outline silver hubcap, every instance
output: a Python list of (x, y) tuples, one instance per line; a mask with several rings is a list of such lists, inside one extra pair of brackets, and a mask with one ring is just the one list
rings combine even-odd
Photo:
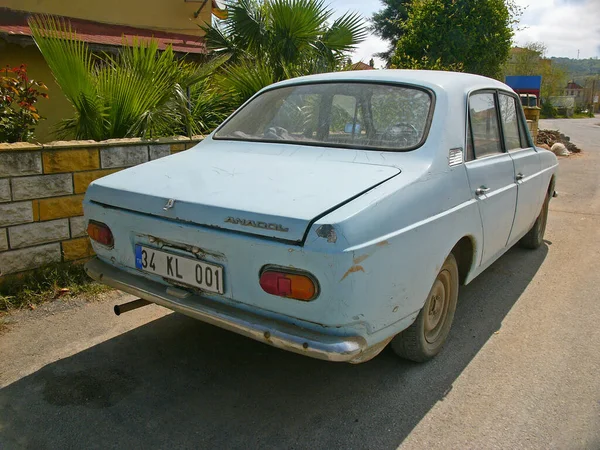
[(438, 276), (431, 290), (425, 310), (424, 327), (426, 341), (432, 344), (438, 339), (444, 327), (446, 321), (449, 303), (449, 296), (451, 292), (451, 277), (448, 271), (444, 269)]

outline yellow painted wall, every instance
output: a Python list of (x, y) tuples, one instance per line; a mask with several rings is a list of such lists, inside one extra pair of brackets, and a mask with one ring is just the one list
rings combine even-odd
[(196, 20), (192, 14), (202, 5), (203, 1), (165, 0), (84, 0), (75, 1), (71, 0), (2, 0), (2, 6), (11, 9), (39, 13), (54, 14), (112, 24), (125, 25), (200, 36), (204, 34), (198, 25), (205, 23), (210, 23), (211, 13), (211, 0), (207, 1)]
[(48, 88), (49, 99), (40, 98), (36, 105), (41, 115), (47, 119), (40, 122), (35, 131), (35, 140), (43, 143), (55, 140), (51, 134), (51, 130), (61, 119), (73, 117), (74, 113), (74, 109), (63, 94), (60, 88), (56, 83), (52, 74), (44, 59), (38, 49), (33, 44), (23, 47), (17, 44), (8, 43), (0, 38), (0, 67), (4, 67), (8, 64), (12, 67), (27, 63), (28, 76), (32, 79), (44, 82)]

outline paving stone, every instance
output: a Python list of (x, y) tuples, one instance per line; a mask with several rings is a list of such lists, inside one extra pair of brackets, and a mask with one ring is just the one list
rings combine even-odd
[(16, 250), (7, 251), (0, 253), (0, 276), (32, 269), (51, 263), (61, 261), (61, 250), (60, 243), (52, 243), (39, 246)]
[(42, 169), (41, 152), (37, 151), (38, 152), (14, 152), (0, 153), (0, 177), (13, 176), (18, 176), (38, 174), (42, 174)]
[(173, 143), (175, 144), (171, 144), (171, 153), (177, 153), (186, 150), (186, 144), (184, 143)]
[(74, 239), (67, 241), (63, 241), (62, 244), (63, 256), (65, 261), (71, 261), (80, 259), (87, 258), (95, 254), (91, 244), (90, 239), (86, 237), (81, 237), (83, 238)]
[(67, 149), (69, 150), (44, 151), (42, 155), (43, 159), (43, 165), (44, 173), (74, 172), (78, 171), (98, 169), (100, 166), (98, 149)]
[(11, 249), (16, 249), (26, 247), (30, 247), (34, 245), (62, 240), (69, 239), (70, 235), (69, 230), (69, 223), (68, 219), (61, 219), (52, 221), (38, 222), (11, 227), (8, 229), (9, 239)]
[(66, 195), (73, 193), (73, 183), (71, 174), (60, 174), (56, 175), (46, 175), (14, 178), (11, 180), (12, 186), (12, 194), (14, 200), (34, 199)]
[(73, 217), (69, 219), (70, 223), (71, 237), (73, 238), (87, 235), (87, 221), (83, 215), (78, 217)]
[(8, 179), (0, 179), (0, 203), (10, 201), (11, 199), (10, 180)]
[(101, 165), (102, 168), (112, 168), (132, 166), (143, 163), (148, 161), (148, 145), (142, 145), (140, 146), (109, 147), (101, 149), (100, 153)]
[(50, 220), (54, 219), (79, 216), (83, 215), (83, 207), (82, 203), (85, 195), (73, 195), (73, 196), (49, 198), (50, 199), (41, 199), (36, 201), (38, 204), (39, 220)]
[(33, 213), (32, 202), (28, 201), (20, 202), (0, 204), (0, 226), (14, 225), (18, 224), (31, 222), (34, 220)]
[(76, 194), (85, 193), (88, 186), (91, 182), (99, 178), (103, 177), (121, 170), (122, 169), (105, 169), (101, 170), (97, 170), (84, 172), (75, 173), (73, 174), (74, 188)]
[(0, 228), (0, 251), (4, 251), (8, 249), (8, 245), (7, 234), (6, 229), (2, 228), (1, 230)]
[(171, 154), (171, 149), (169, 144), (155, 144), (149, 146), (149, 150), (150, 160), (152, 160), (168, 156)]

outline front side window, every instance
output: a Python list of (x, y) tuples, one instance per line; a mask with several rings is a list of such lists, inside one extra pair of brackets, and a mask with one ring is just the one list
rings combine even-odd
[(417, 88), (366, 83), (323, 83), (292, 86), (274, 89), (261, 94), (228, 120), (215, 134), (214, 139), (251, 141), (282, 142), (300, 144), (402, 151), (414, 149), (424, 141), (429, 125), (433, 103), (431, 93)]
[(480, 158), (495, 154), (502, 153), (502, 148), (500, 138), (500, 132), (499, 128), (494, 95), (493, 93), (484, 92), (471, 95), (469, 99), (469, 117), (471, 129), (474, 153), (476, 158)]

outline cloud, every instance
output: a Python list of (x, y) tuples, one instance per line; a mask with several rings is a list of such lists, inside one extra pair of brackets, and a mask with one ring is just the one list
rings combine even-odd
[(515, 41), (517, 45), (523, 45), (529, 42), (542, 42), (548, 47), (548, 56), (562, 56), (576, 58), (579, 49), (579, 58), (585, 58), (596, 57), (600, 56), (600, 24), (597, 19), (600, 15), (600, 2), (596, 0), (517, 0), (521, 6), (528, 4), (520, 23), (520, 29), (515, 34)]
[(368, 63), (371, 57), (373, 57), (375, 61), (375, 68), (382, 68), (386, 62), (379, 58), (374, 57), (373, 55), (387, 50), (388, 46), (387, 42), (374, 35), (369, 35), (362, 43), (358, 45), (357, 50), (353, 54), (351, 59), (355, 62), (360, 61)]

